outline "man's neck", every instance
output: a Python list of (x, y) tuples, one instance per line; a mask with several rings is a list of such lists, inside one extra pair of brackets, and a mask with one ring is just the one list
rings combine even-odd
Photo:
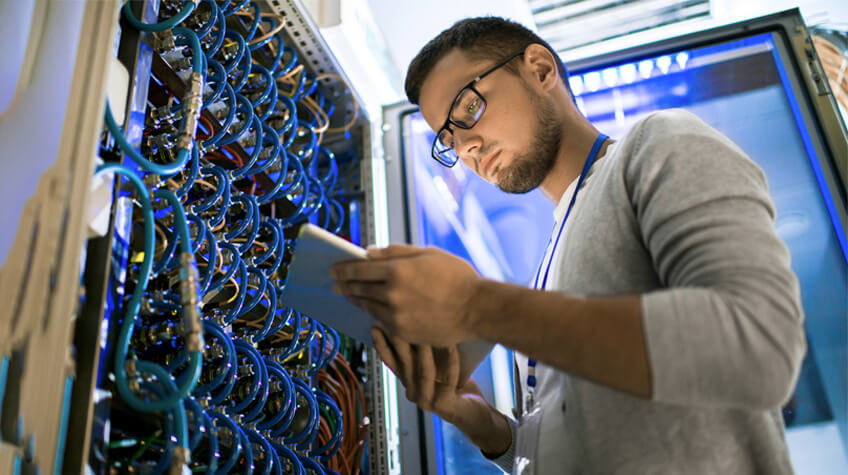
[[(578, 178), (595, 141), (600, 133), (593, 125), (581, 116), (577, 118), (570, 118), (564, 121), (564, 125), (561, 134), (562, 139), (554, 166), (539, 187), (543, 194), (556, 205), (558, 204), (569, 185)], [(602, 157), (611, 141), (607, 140), (599, 152), (597, 157)]]

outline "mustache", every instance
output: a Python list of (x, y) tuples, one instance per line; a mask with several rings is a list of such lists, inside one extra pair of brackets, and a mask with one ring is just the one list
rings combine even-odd
[(492, 152), (497, 149), (497, 143), (490, 143), (480, 148), (470, 157), (474, 164), (475, 170), (479, 175), (479, 170), (480, 162), (482, 158), (488, 156)]

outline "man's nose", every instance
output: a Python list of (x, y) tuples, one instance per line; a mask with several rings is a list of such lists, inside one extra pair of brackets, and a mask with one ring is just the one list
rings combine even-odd
[(455, 147), (457, 154), (462, 158), (468, 160), (472, 160), (476, 162), (479, 158), (479, 150), (482, 145), (482, 140), (479, 135), (475, 134), (470, 130), (457, 130), (454, 135)]

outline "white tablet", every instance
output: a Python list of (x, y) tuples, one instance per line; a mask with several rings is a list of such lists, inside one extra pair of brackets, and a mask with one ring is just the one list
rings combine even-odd
[[(329, 276), (329, 269), (337, 262), (354, 259), (366, 259), (366, 250), (319, 227), (309, 224), (304, 224), (299, 231), (291, 263), (288, 270), (288, 280), (283, 290), (281, 304), (299, 311), (344, 334), (368, 345), (374, 346), (370, 331), (377, 323), (371, 315), (332, 292), (333, 281)], [(460, 343), (459, 347), (461, 366), (460, 381), (464, 382), (491, 350), (493, 343), (476, 341)]]
[(300, 228), (291, 263), (288, 270), (288, 278), (282, 293), (282, 305), (295, 309), (359, 341), (373, 345), (370, 330), (375, 324), (375, 320), (368, 313), (352, 304), (342, 297), (332, 293), (333, 281), (329, 276), (329, 270), (337, 262), (354, 259), (365, 259), (366, 250), (319, 227), (306, 223)]

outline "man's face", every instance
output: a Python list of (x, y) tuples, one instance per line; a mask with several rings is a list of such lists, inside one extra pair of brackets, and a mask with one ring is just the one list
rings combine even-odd
[[(474, 85), (486, 101), (486, 108), (479, 120), (470, 130), (451, 126), (454, 136), (455, 149), (463, 162), (485, 180), (510, 193), (525, 193), (537, 187), (552, 169), (560, 143), (561, 121), (548, 98), (536, 91), (523, 78), (500, 68)], [(420, 103), (422, 115), (435, 132), (444, 123), (449, 109), (460, 89), (497, 62), (490, 60), (475, 61), (455, 48), (443, 57), (434, 67), (422, 85)], [(523, 57), (512, 60), (519, 63)]]

